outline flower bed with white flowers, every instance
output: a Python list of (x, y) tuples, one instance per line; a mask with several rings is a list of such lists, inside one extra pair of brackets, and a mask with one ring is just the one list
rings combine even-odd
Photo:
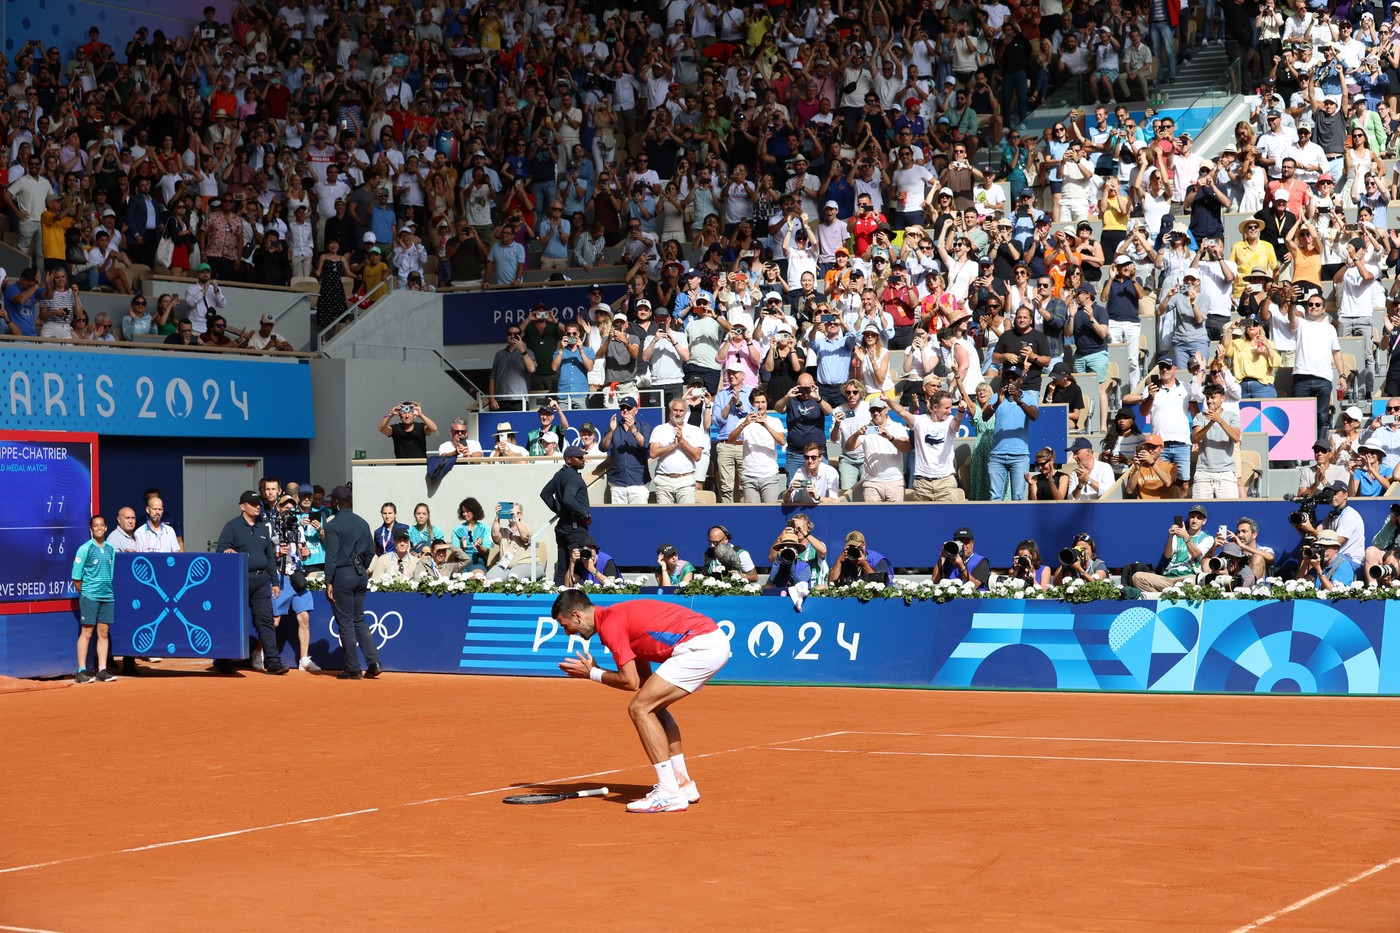
[[(864, 603), (876, 599), (898, 599), (908, 604), (919, 601), (942, 603), (957, 599), (1026, 599), (1082, 603), (1144, 597), (1130, 597), (1116, 580), (1071, 582), (1042, 588), (1029, 586), (1020, 579), (999, 579), (984, 591), (977, 589), (975, 581), (897, 581), (889, 584), (859, 581), (846, 586), (812, 589), (809, 598), (856, 599)], [(1198, 602), (1216, 600), (1287, 601), (1305, 599), (1340, 600), (1400, 600), (1400, 586), (1384, 586), (1371, 581), (1358, 581), (1326, 591), (1318, 590), (1310, 582), (1269, 578), (1252, 587), (1233, 589), (1213, 584), (1184, 583), (1167, 588), (1158, 598), (1171, 602)], [(368, 592), (411, 593), (440, 596), (467, 594), (536, 595), (556, 594), (563, 588), (550, 581), (533, 581), (513, 576), (504, 580), (485, 580), (467, 574), (449, 578), (411, 580), (391, 577), (368, 584)], [(676, 595), (695, 596), (764, 596), (764, 586), (739, 577), (696, 576), (688, 583), (673, 590)], [(655, 584), (651, 577), (638, 575), (631, 580), (620, 578), (603, 585), (584, 584), (578, 588), (586, 592), (613, 595), (636, 594)], [(308, 580), (309, 589), (324, 590), (324, 580)]]

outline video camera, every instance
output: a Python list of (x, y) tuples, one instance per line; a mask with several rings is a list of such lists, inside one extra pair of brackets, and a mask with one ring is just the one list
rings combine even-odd
[(1322, 504), (1330, 504), (1331, 496), (1284, 494), (1284, 500), (1292, 502), (1297, 508), (1289, 514), (1289, 522), (1295, 525), (1301, 525), (1305, 520), (1315, 525), (1317, 518), (1317, 507)]

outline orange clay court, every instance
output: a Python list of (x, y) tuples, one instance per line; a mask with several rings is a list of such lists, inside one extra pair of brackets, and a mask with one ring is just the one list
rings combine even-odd
[[(630, 816), (621, 804), (648, 790), (653, 778), (625, 712), (626, 695), (581, 681), (394, 674), (353, 686), (313, 676), (218, 678), (164, 664), (138, 680), (0, 695), (5, 813), (0, 858), (0, 930), (103, 931), (680, 929), (685, 930), (1395, 930), (1400, 928), (1400, 704), (1392, 699), (1078, 694), (712, 686), (674, 708), (703, 800), (686, 812)], [(611, 796), (525, 808), (501, 804), (516, 786), (582, 789), (606, 784)]]

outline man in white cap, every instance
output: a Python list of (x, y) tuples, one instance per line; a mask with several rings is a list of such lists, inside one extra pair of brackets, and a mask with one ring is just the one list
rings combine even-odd
[(270, 312), (265, 312), (260, 317), (258, 330), (246, 338), (246, 345), (249, 349), (262, 350), (291, 351), (295, 349), (284, 337), (273, 330), (277, 318)]

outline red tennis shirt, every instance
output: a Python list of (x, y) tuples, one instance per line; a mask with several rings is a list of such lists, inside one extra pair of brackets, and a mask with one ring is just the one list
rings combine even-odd
[(607, 607), (595, 606), (594, 618), (597, 634), (612, 654), (619, 670), (634, 658), (656, 663), (668, 659), (676, 646), (692, 637), (717, 630), (716, 624), (709, 618), (679, 605), (658, 600), (634, 599)]

